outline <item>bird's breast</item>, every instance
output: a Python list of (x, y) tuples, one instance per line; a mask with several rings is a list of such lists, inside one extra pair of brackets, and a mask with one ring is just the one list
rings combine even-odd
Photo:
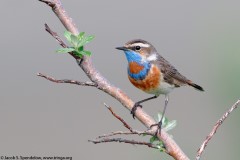
[(128, 75), (132, 78), (136, 80), (140, 80), (145, 79), (145, 78), (147, 75), (151, 67), (151, 64), (146, 62), (142, 63), (134, 61), (130, 62), (129, 61), (128, 68)]
[[(128, 76), (129, 79), (132, 84), (136, 87), (148, 93), (153, 94), (159, 95), (158, 93), (160, 84), (161, 82), (161, 72), (159, 68), (156, 65), (152, 64), (149, 67), (148, 71), (145, 74), (142, 79), (138, 79), (133, 76), (130, 74)], [(145, 69), (146, 69), (145, 67), (137, 66), (137, 64), (136, 64), (132, 63), (134, 64), (129, 64), (129, 73), (137, 73), (139, 74), (141, 72)]]
[(129, 72), (132, 74), (139, 74), (142, 70), (143, 72), (144, 66), (145, 65), (140, 65), (139, 63), (132, 61), (133, 62), (129, 62)]

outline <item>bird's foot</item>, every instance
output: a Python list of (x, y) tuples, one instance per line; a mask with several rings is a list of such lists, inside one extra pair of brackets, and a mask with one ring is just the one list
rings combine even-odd
[(157, 136), (158, 132), (161, 136), (162, 123), (162, 120), (157, 123), (150, 126), (150, 129), (155, 126), (157, 126), (158, 127), (155, 133), (155, 136)]
[(142, 108), (142, 105), (138, 104), (140, 103), (135, 103), (131, 111), (131, 113), (134, 119), (135, 119), (135, 113), (138, 107)]

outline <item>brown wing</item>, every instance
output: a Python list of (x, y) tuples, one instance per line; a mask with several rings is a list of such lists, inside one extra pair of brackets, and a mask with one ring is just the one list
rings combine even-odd
[(158, 54), (157, 60), (156, 63), (160, 68), (162, 73), (163, 73), (164, 77), (164, 80), (169, 83), (172, 84), (173, 84), (177, 87), (179, 87), (190, 83), (191, 81), (189, 80), (178, 72), (176, 68), (173, 66), (166, 60), (161, 56)]

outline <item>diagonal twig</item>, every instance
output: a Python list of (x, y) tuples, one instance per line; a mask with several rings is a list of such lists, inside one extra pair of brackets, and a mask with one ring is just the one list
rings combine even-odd
[(68, 47), (58, 35), (57, 33), (51, 30), (49, 26), (45, 23), (44, 27), (45, 25), (45, 30), (54, 37), (61, 46), (65, 48)]
[(89, 140), (89, 142), (91, 142), (95, 144), (100, 143), (115, 142), (123, 143), (127, 143), (135, 145), (137, 144), (138, 145), (145, 145), (151, 148), (159, 149), (160, 148), (156, 145), (151, 143), (146, 142), (142, 142), (133, 140), (129, 140), (120, 138), (113, 138), (111, 139), (107, 138), (103, 138), (105, 139), (97, 140)]
[[(68, 47), (60, 37), (59, 35), (58, 37), (58, 34), (50, 29), (50, 28), (45, 22), (45, 30), (56, 39), (56, 40), (63, 48), (67, 48)], [(69, 54), (75, 58), (77, 60), (80, 58), (76, 56), (73, 52), (69, 52)]]
[(123, 119), (114, 112), (112, 108), (105, 103), (104, 104), (114, 117), (116, 118), (123, 123), (124, 126), (131, 132), (133, 132), (133, 130)]
[(91, 82), (83, 82), (72, 80), (64, 79), (60, 79), (62, 80), (56, 79), (54, 78), (41, 73), (37, 73), (37, 77), (38, 76), (42, 77), (50, 81), (57, 83), (66, 83), (79, 85), (84, 86), (91, 86), (96, 87), (97, 85), (95, 83)]
[(41, 2), (45, 3), (49, 6), (53, 8), (55, 5), (55, 3), (50, 0), (38, 0)]
[(106, 134), (99, 136), (94, 140), (89, 140), (89, 142), (91, 142), (95, 144), (101, 143), (112, 142), (117, 142), (122, 143), (120, 142), (127, 143), (137, 145), (145, 145), (152, 148), (158, 149), (160, 148), (156, 145), (148, 142), (143, 142), (134, 140), (130, 140), (119, 138), (109, 138), (109, 137), (117, 135), (141, 135), (145, 134), (147, 135), (151, 135), (153, 134), (148, 131), (141, 132), (141, 131), (134, 130), (128, 125), (126, 121), (114, 112), (112, 108), (105, 103), (104, 104), (114, 117), (116, 118), (123, 123), (123, 125), (130, 131), (118, 131), (107, 134)]
[(108, 134), (104, 134), (97, 137), (96, 139), (104, 138), (113, 136), (118, 135), (152, 135), (152, 133), (150, 133), (147, 131), (143, 131), (143, 132), (135, 130), (131, 131), (133, 132), (129, 131), (118, 131), (112, 132)]
[(216, 132), (223, 122), (230, 114), (233, 110), (237, 108), (240, 102), (240, 98), (236, 103), (235, 101), (235, 104), (226, 112), (225, 113), (217, 122), (214, 126), (212, 130), (208, 136), (206, 138), (203, 143), (200, 147), (197, 153), (196, 160), (199, 160), (208, 143), (215, 134)]
[(131, 126), (122, 118), (113, 111), (112, 107), (108, 106), (105, 102), (104, 105), (111, 113), (111, 114), (121, 122), (123, 123), (124, 127), (128, 129), (130, 131), (120, 131), (110, 132), (112, 133), (102, 135), (97, 137), (98, 139), (101, 138), (108, 137), (116, 135), (135, 135), (133, 134), (141, 135), (145, 134), (148, 135), (152, 135), (152, 134), (149, 130), (147, 131), (141, 131), (133, 130)]

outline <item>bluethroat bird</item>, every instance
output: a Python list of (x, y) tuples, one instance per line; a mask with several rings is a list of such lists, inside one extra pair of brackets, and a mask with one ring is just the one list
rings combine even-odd
[(128, 63), (128, 77), (131, 83), (136, 87), (149, 94), (153, 94), (154, 96), (142, 100), (135, 103), (131, 111), (134, 119), (136, 108), (139, 107), (143, 108), (140, 104), (149, 100), (157, 98), (161, 94), (165, 95), (165, 103), (161, 119), (159, 123), (154, 125), (158, 125), (160, 131), (161, 130), (162, 120), (166, 110), (168, 102), (168, 94), (175, 88), (186, 85), (191, 86), (200, 91), (204, 91), (202, 87), (194, 83), (178, 72), (176, 68), (174, 67), (157, 52), (153, 45), (148, 42), (144, 40), (139, 39), (135, 39), (126, 43), (123, 47), (116, 47), (116, 49), (123, 50), (126, 56)]

